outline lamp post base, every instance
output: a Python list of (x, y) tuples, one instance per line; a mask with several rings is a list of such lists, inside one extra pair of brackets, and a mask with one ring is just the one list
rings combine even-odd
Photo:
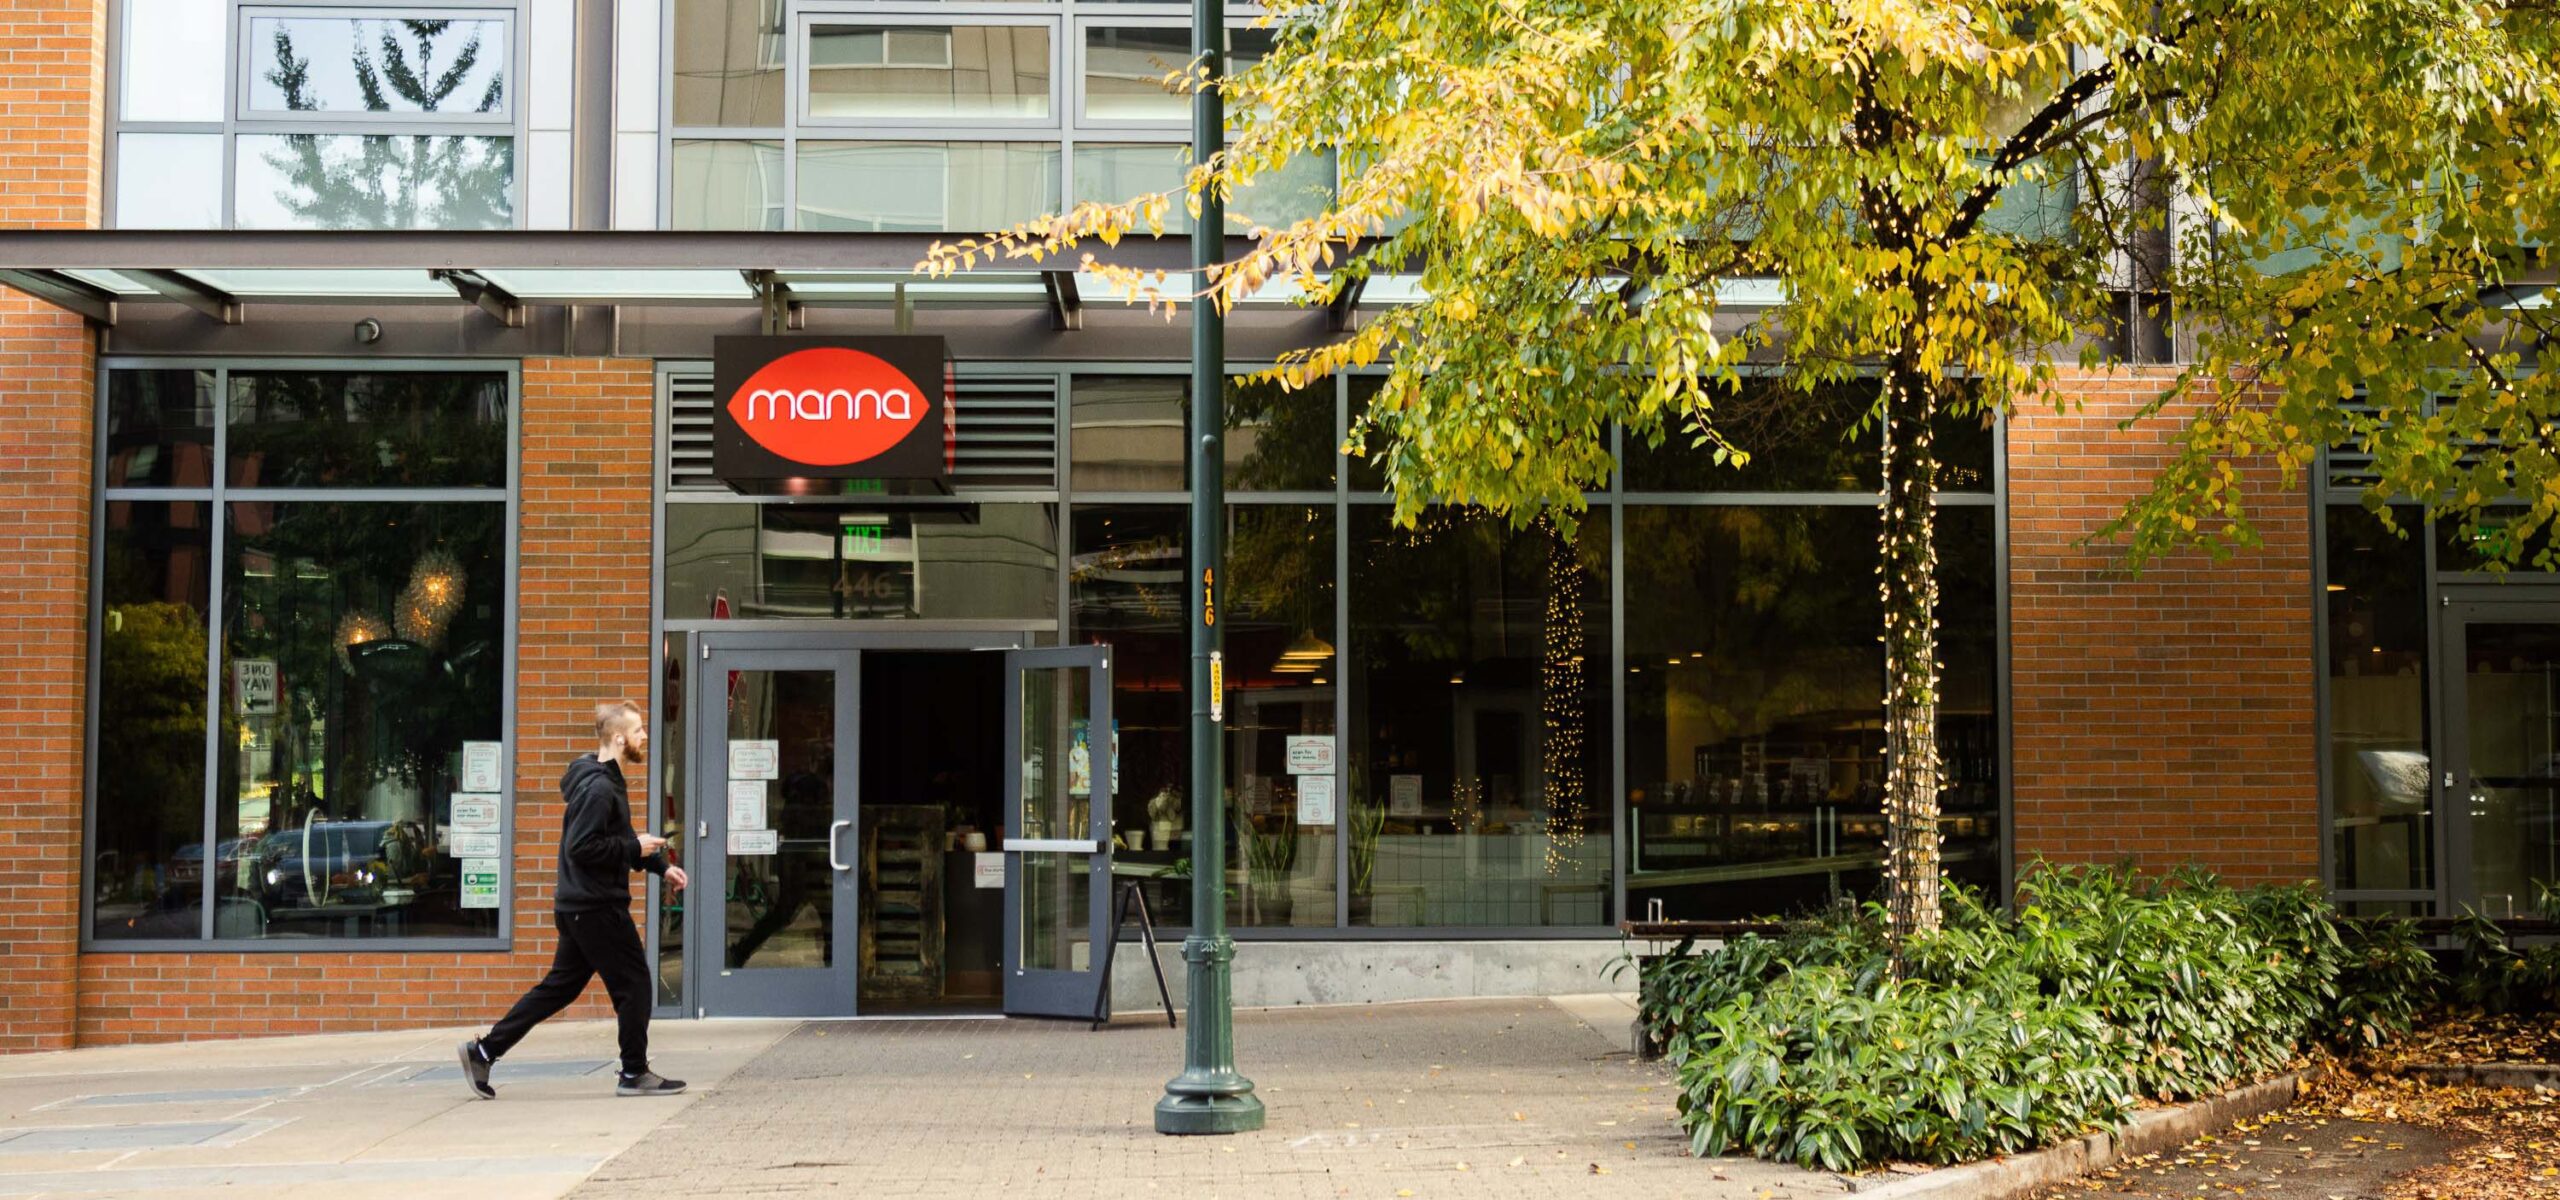
[(1156, 1131), (1170, 1135), (1211, 1135), (1253, 1132), (1264, 1128), (1265, 1112), (1251, 1082), (1235, 1069), (1230, 984), (1234, 942), (1221, 933), (1195, 934), (1184, 941), (1182, 953), (1189, 967), (1185, 1070), (1168, 1082), (1155, 1110)]
[(1157, 1133), (1169, 1135), (1220, 1135), (1260, 1131), (1265, 1125), (1265, 1109), (1259, 1098), (1253, 1095), (1251, 1082), (1231, 1072), (1222, 1079), (1179, 1077), (1168, 1085), (1167, 1094), (1155, 1106), (1155, 1126)]

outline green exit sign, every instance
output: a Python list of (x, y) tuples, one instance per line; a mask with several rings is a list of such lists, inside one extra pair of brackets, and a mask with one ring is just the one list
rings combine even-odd
[(873, 524), (843, 526), (843, 550), (847, 556), (879, 556), (882, 552), (887, 531), (885, 526)]

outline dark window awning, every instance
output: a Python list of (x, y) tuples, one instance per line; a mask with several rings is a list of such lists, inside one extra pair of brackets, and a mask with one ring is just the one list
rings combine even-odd
[[(915, 273), (940, 235), (888, 233), (738, 233), (661, 231), (459, 232), (40, 230), (0, 232), (0, 282), (98, 323), (113, 325), (120, 304), (175, 303), (226, 324), (240, 324), (253, 304), (337, 305), (412, 304), (475, 305), (506, 326), (519, 325), (528, 306), (655, 305), (763, 307), (776, 328), (796, 325), (796, 312), (807, 307), (969, 307), (1048, 310), (1057, 329), (1079, 329), (1086, 297), (1114, 298), (1108, 283), (1075, 270), (1078, 258), (1007, 261), (938, 280)], [(1187, 237), (1136, 237), (1095, 251), (1117, 265), (1168, 272), (1167, 291), (1185, 287), (1191, 251)], [(1410, 278), (1371, 279), (1354, 303), (1378, 307), (1412, 297)], [(1335, 305), (1335, 328), (1347, 327), (1355, 304)], [(1295, 295), (1275, 286), (1269, 305), (1295, 305)], [(1251, 243), (1231, 237), (1228, 254), (1243, 255)]]

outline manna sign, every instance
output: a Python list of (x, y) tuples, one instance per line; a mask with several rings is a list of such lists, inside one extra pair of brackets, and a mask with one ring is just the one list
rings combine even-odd
[(713, 450), (715, 474), (739, 490), (765, 490), (782, 481), (822, 479), (896, 479), (947, 482), (954, 442), (944, 340), (935, 336), (846, 337), (740, 336), (715, 339)]

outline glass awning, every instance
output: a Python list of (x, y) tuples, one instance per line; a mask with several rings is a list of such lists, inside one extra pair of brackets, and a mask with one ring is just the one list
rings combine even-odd
[[(118, 305), (178, 303), (231, 325), (245, 320), (246, 305), (476, 305), (514, 326), (527, 306), (751, 306), (773, 311), (811, 307), (1048, 309), (1060, 330), (1079, 329), (1084, 306), (1122, 304), (1120, 289), (1097, 274), (1076, 270), (1079, 257), (1053, 257), (1037, 268), (1011, 261), (940, 279), (915, 272), (939, 239), (931, 235), (862, 233), (694, 233), (670, 231), (344, 232), (285, 231), (0, 230), (0, 282), (103, 324), (114, 325)], [(1164, 272), (1160, 292), (1178, 297), (1190, 288), (1188, 238), (1129, 238), (1094, 251), (1116, 265)], [(1348, 328), (1359, 310), (1406, 306), (1424, 298), (1417, 275), (1380, 273), (1324, 309), (1335, 329)], [(1278, 278), (1243, 307), (1278, 311), (1307, 305), (1294, 281)], [(1726, 291), (1727, 307), (1765, 307), (1782, 299), (1774, 287), (1747, 281)], [(1231, 259), (1249, 252), (1251, 242), (1231, 237), (1224, 249)]]

